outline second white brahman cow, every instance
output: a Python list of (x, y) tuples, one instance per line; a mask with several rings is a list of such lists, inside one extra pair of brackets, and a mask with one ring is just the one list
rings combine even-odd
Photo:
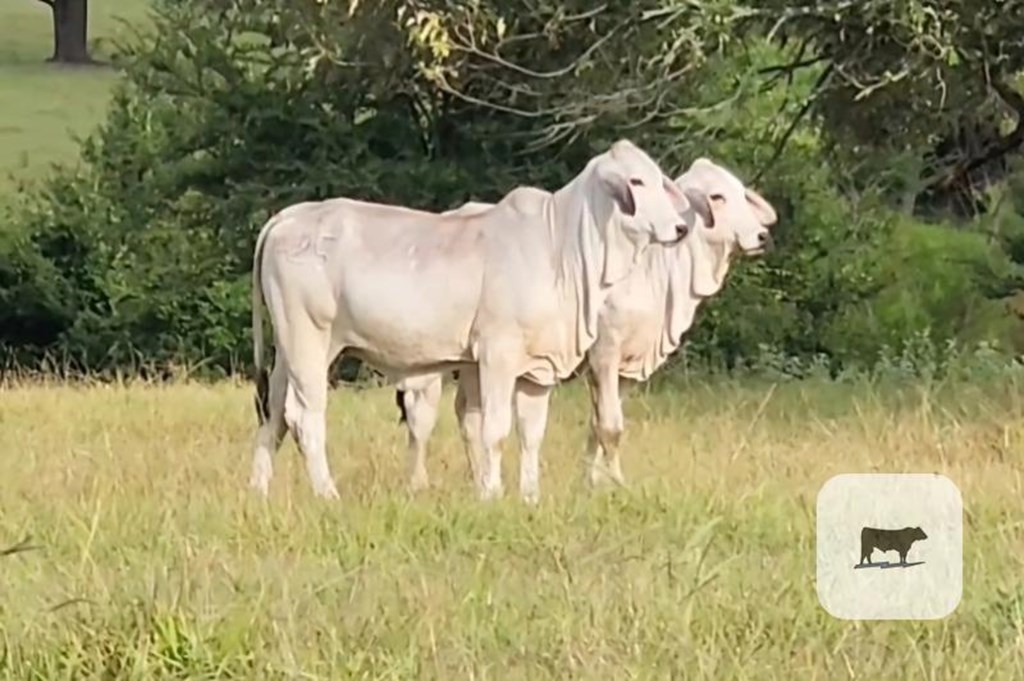
[[(772, 244), (769, 228), (777, 222), (776, 211), (758, 192), (746, 187), (732, 172), (706, 158), (698, 158), (674, 183), (695, 201), (704, 196), (708, 202), (702, 226), (680, 243), (666, 248), (648, 249), (632, 272), (614, 285), (597, 316), (598, 338), (586, 353), (584, 370), (592, 398), (592, 417), (587, 448), (587, 475), (591, 485), (607, 478), (623, 484), (619, 446), (624, 429), (622, 394), (630, 384), (646, 381), (680, 345), (701, 302), (721, 290), (731, 261), (736, 254), (758, 255)], [(429, 484), (425, 464), (426, 443), (435, 424), (442, 383), (442, 373), (421, 377), (419, 383), (399, 382), (396, 399), (408, 429), (410, 484), (416, 490)], [(549, 389), (522, 378), (517, 382), (515, 403), (521, 451), (520, 484), (524, 497), (537, 488), (537, 452), (546, 426)], [(455, 407), (471, 473), (476, 478), (480, 464), (486, 472), (497, 460), (480, 459), (485, 452), (479, 440), (481, 412), (473, 365), (460, 369)], [(447, 212), (451, 215), (471, 215), (485, 212), (491, 204), (471, 202)]]

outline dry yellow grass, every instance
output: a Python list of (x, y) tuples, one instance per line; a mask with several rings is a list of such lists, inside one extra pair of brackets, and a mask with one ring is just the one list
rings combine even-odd
[[(542, 503), (531, 511), (516, 499), (515, 438), (506, 444), (506, 499), (488, 505), (476, 501), (467, 481), (448, 394), (427, 462), (436, 488), (412, 499), (404, 491), (404, 438), (389, 389), (335, 390), (328, 419), (329, 456), (343, 499), (333, 504), (314, 500), (292, 442), (278, 454), (270, 501), (255, 500), (246, 487), (255, 417), (248, 385), (94, 386), (27, 383), (0, 389), (0, 545), (12, 545), (27, 534), (38, 549), (0, 558), (0, 673), (6, 678), (588, 678), (956, 678), (1024, 678), (1024, 518), (1021, 481), (1024, 410), (1014, 381), (929, 388), (805, 383), (694, 383), (681, 390), (634, 396), (627, 404), (627, 489), (591, 495), (578, 486), (587, 405), (577, 384), (556, 391), (542, 461)], [(942, 472), (960, 485), (966, 509), (963, 601), (950, 618), (932, 622), (846, 622), (833, 619), (819, 607), (814, 589), (814, 501), (819, 486), (837, 472)]]

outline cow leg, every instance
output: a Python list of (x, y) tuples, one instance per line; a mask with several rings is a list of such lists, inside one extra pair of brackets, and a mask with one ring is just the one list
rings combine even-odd
[(431, 381), (425, 386), (405, 391), (403, 396), (408, 430), (407, 460), (410, 489), (415, 492), (429, 488), (429, 479), (425, 463), (427, 442), (435, 426), (442, 389), (442, 379), (439, 374), (436, 379)]
[(517, 426), (520, 443), (520, 493), (523, 500), (530, 505), (539, 503), (539, 452), (545, 432), (551, 391), (551, 387), (541, 386), (521, 378), (517, 383), (515, 398), (515, 409), (517, 417)]
[(604, 450), (600, 443), (596, 430), (596, 419), (592, 417), (588, 431), (585, 460), (585, 477), (587, 482), (591, 487), (595, 487), (601, 483), (604, 478), (605, 459)]
[(481, 348), (479, 367), (479, 380), (482, 415), (480, 432), (483, 454), (481, 461), (481, 484), (478, 491), (482, 500), (490, 500), (502, 496), (503, 491), (501, 476), (502, 443), (511, 430), (512, 424), (513, 397), (515, 390), (516, 376), (507, 366), (507, 357), (513, 354), (507, 349), (491, 348)]
[(611, 481), (621, 485), (624, 481), (619, 460), (619, 447), (624, 427), (624, 421), (619, 393), (619, 381), (617, 363), (607, 362), (600, 364), (592, 374), (592, 400), (594, 408), (594, 415), (592, 427), (604, 453), (607, 465), (606, 474)]
[(588, 366), (584, 372), (591, 403), (591, 416), (589, 423), (585, 461), (585, 476), (587, 481), (592, 488), (598, 486), (604, 478), (605, 454), (598, 432), (598, 423), (597, 418), (598, 408), (597, 404), (598, 392), (597, 380), (592, 368)]
[(621, 466), (621, 446), (624, 429), (623, 396), (628, 389), (628, 384), (622, 379), (617, 376), (607, 376), (606, 380), (616, 388), (614, 395), (609, 395), (610, 404), (602, 408), (610, 413), (609, 424), (602, 426), (614, 441), (614, 446), (610, 448), (605, 447), (605, 457), (611, 479), (619, 485), (624, 485), (625, 481)]
[(339, 496), (329, 468), (326, 456), (326, 412), (328, 388), (328, 368), (331, 360), (342, 348), (332, 347), (329, 329), (319, 328), (311, 322), (297, 323), (292, 327), (289, 340), (288, 385), (285, 402), (285, 420), (305, 460), (307, 471), (315, 494), (319, 497), (335, 499)]
[(260, 425), (257, 431), (254, 449), (250, 487), (266, 497), (269, 492), (269, 486), (273, 473), (272, 457), (279, 449), (287, 430), (284, 417), (285, 398), (287, 387), (287, 369), (283, 357), (277, 357), (269, 378), (269, 397), (268, 401), (269, 415), (265, 422)]
[(483, 453), (481, 434), (482, 412), (479, 387), (479, 376), (476, 367), (467, 366), (460, 369), (455, 400), (455, 410), (468, 466), (473, 483), (479, 487), (483, 482), (480, 475), (480, 464)]

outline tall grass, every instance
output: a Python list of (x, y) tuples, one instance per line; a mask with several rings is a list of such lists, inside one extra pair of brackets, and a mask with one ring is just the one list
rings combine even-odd
[[(510, 496), (491, 505), (476, 501), (469, 486), (447, 392), (428, 461), (435, 488), (414, 498), (404, 492), (404, 438), (388, 388), (333, 391), (328, 426), (330, 460), (343, 497), (335, 504), (314, 500), (294, 445), (287, 441), (277, 458), (271, 498), (263, 503), (246, 490), (254, 418), (250, 387), (231, 383), (165, 385), (14, 382), (0, 391), (0, 547), (28, 539), (21, 552), (0, 557), (0, 673), (5, 678), (595, 678), (1024, 678), (1024, 525), (1021, 446), (1024, 410), (1016, 377), (997, 380), (879, 387), (877, 383), (689, 381), (684, 389), (638, 392), (627, 402), (626, 472), (630, 487), (591, 495), (578, 484), (588, 405), (579, 384), (556, 391), (542, 458), (542, 505), (531, 510)], [(951, 617), (935, 622), (846, 622), (833, 619), (818, 606), (814, 586), (814, 502), (819, 486), (835, 473), (937, 471), (959, 484), (966, 508), (963, 601)], [(506, 489), (515, 490), (515, 438), (506, 445)]]

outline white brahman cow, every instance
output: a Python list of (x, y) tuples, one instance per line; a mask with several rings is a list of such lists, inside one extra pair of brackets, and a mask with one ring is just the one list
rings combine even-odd
[[(250, 486), (266, 495), (272, 475), (272, 456), (289, 430), (299, 445), (315, 495), (330, 498), (339, 496), (326, 459), (325, 424), (329, 365), (343, 351), (363, 360), (406, 388), (422, 389), (446, 371), (471, 366), (474, 379), (471, 389), (479, 412), (479, 445), (492, 465), (478, 479), (481, 499), (501, 495), (500, 445), (511, 429), (514, 397), (520, 414), (534, 414), (536, 402), (577, 367), (597, 336), (598, 316), (611, 285), (625, 278), (647, 250), (679, 242), (700, 220), (696, 211), (707, 209), (707, 198), (694, 191), (682, 192), (644, 151), (625, 139), (591, 160), (574, 179), (554, 193), (517, 187), (494, 205), (471, 215), (441, 214), (344, 198), (296, 204), (279, 211), (262, 227), (254, 251), (252, 317), (259, 425), (255, 439)], [(277, 354), (269, 377), (263, 365), (261, 305), (268, 308)], [(522, 464), (531, 482), (522, 489), (526, 499), (537, 499), (537, 449), (530, 449), (531, 461)], [(515, 394), (519, 376), (535, 387)]]

